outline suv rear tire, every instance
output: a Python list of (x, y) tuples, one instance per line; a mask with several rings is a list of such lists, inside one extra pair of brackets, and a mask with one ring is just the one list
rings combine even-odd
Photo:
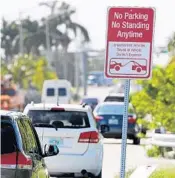
[(140, 138), (137, 138), (137, 137), (133, 139), (133, 144), (136, 145), (140, 145)]

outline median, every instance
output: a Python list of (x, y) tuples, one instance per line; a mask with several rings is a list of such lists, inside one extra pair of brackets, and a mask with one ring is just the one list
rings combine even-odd
[[(143, 166), (139, 167), (135, 169), (132, 169), (126, 172), (125, 177), (126, 178), (137, 178), (141, 176), (141, 173), (143, 176), (143, 172), (146, 177), (143, 178), (175, 178), (175, 164), (173, 165), (169, 165), (159, 166), (155, 169), (152, 169), (152, 172), (150, 169), (146, 169), (147, 166), (145, 166), (145, 171), (147, 170), (148, 172), (144, 172)], [(120, 174), (119, 174), (114, 177), (116, 178), (120, 178)]]
[(175, 178), (175, 166), (171, 166), (173, 167), (163, 168), (157, 168), (156, 171), (153, 172), (149, 178)]

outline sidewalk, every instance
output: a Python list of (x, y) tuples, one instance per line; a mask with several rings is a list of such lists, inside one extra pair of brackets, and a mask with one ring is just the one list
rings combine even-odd
[(174, 163), (165, 164), (155, 165), (157, 164), (151, 165), (146, 165), (140, 166), (137, 168), (135, 170), (130, 176), (129, 178), (141, 178), (139, 177), (146, 178), (152, 178), (152, 174), (154, 177), (155, 178), (159, 178), (159, 175), (162, 175), (162, 177), (164, 173), (166, 177), (167, 174), (172, 177), (168, 177), (166, 178), (171, 178), (175, 177), (175, 160)]

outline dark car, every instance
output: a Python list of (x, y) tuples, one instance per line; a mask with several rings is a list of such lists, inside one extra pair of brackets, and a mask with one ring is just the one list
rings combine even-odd
[(124, 94), (122, 93), (114, 94), (116, 93), (112, 93), (107, 96), (106, 97), (104, 100), (104, 102), (124, 102)]
[(93, 111), (99, 102), (98, 98), (92, 97), (86, 97), (82, 99), (81, 104), (85, 104), (90, 106), (92, 109)]
[(27, 116), (21, 113), (9, 111), (0, 111), (1, 119), (1, 177), (4, 178), (50, 178), (44, 161), (44, 157), (53, 156), (58, 154), (58, 150), (57, 146), (53, 145), (45, 145), (43, 153), (40, 144), (40, 142), (34, 127), (32, 126), (31, 122)]
[[(122, 138), (122, 130), (124, 107), (124, 103), (118, 102), (105, 102), (96, 106), (96, 107), (93, 113), (94, 113), (95, 121), (96, 119), (98, 129), (99, 129), (105, 138)], [(128, 116), (128, 123), (127, 138), (133, 140), (133, 144), (140, 144), (140, 140), (137, 136), (140, 130), (139, 127), (136, 122), (136, 118), (135, 114), (129, 113)]]

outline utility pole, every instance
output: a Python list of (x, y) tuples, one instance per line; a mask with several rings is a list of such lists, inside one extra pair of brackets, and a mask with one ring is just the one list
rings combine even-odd
[(87, 59), (87, 55), (85, 51), (83, 51), (82, 54), (83, 69), (83, 81), (84, 95), (85, 97), (87, 94), (87, 72), (88, 74), (87, 67), (88, 69), (87, 64), (88, 66)]
[(46, 21), (45, 26), (46, 24), (45, 28), (46, 38), (46, 42), (47, 54), (49, 54), (50, 50), (50, 39), (49, 35), (50, 37), (49, 32), (49, 18), (47, 18)]
[(51, 54), (50, 39), (49, 24), (49, 18), (50, 17), (46, 18), (45, 24), (45, 28), (46, 40), (46, 55), (48, 59), (49, 63), (49, 66), (52, 60), (51, 59), (51, 55), (53, 54)]
[(75, 80), (76, 94), (80, 93), (79, 92), (79, 78), (80, 80), (79, 75), (79, 53), (77, 52), (75, 52)]
[(19, 16), (19, 24), (20, 22), (19, 27), (19, 33), (20, 37), (19, 50), (21, 55), (23, 55), (24, 51), (23, 44), (23, 31), (22, 22), (22, 18), (21, 17), (22, 13), (20, 11)]
[[(49, 61), (50, 59), (51, 54), (50, 56), (51, 53), (50, 52), (50, 47), (51, 49), (50, 44), (50, 35), (49, 30), (50, 32), (49, 27), (49, 23), (50, 17), (49, 19), (50, 16), (46, 18), (45, 25), (45, 30), (46, 44), (46, 54), (48, 58)], [(38, 4), (40, 5), (38, 6), (46, 6), (50, 8), (52, 7), (50, 6), (49, 2), (42, 2)]]

